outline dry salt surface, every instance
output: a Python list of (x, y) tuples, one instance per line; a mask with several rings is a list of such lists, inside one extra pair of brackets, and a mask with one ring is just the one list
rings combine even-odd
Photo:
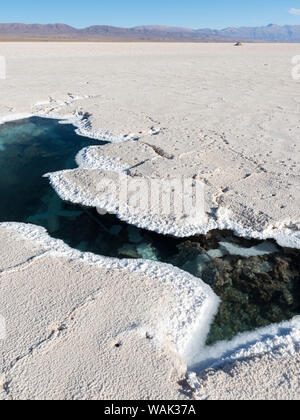
[[(275, 238), (280, 245), (300, 248), (299, 140), (300, 81), (292, 79), (292, 57), (300, 53), (299, 44), (253, 44), (235, 48), (230, 44), (202, 44), (0, 43), (0, 52), (7, 60), (7, 78), (0, 81), (0, 122), (35, 115), (63, 118), (74, 123), (79, 133), (113, 142), (105, 147), (85, 149), (77, 157), (78, 169), (49, 174), (51, 183), (62, 198), (78, 203), (109, 209), (126, 221), (158, 232), (186, 236), (216, 228), (234, 230), (237, 234), (259, 238)], [(205, 336), (219, 300), (203, 282), (177, 269), (154, 262), (122, 262), (73, 251), (48, 237), (44, 231), (31, 226), (2, 224), (0, 228), (0, 313), (6, 322), (6, 340), (0, 340), (2, 399), (64, 398), (69, 399), (126, 398), (299, 399), (299, 319), (251, 336), (245, 335), (239, 340), (211, 350), (204, 348)], [(205, 218), (197, 221), (181, 216), (171, 220), (147, 212), (138, 214), (129, 207), (116, 206), (116, 196), (104, 194), (99, 187), (103, 179), (110, 179), (123, 170), (128, 178), (191, 178), (205, 183)], [(215, 364), (188, 378), (194, 392), (179, 385), (190, 367), (216, 356), (223, 364)]]

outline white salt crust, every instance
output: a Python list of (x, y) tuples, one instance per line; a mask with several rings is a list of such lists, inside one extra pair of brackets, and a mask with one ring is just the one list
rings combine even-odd
[(175, 350), (185, 361), (189, 366), (190, 362), (188, 358), (190, 354), (189, 348), (194, 347), (198, 349), (204, 347), (205, 341), (212, 321), (217, 312), (220, 301), (208, 285), (199, 279), (194, 277), (188, 273), (170, 265), (148, 260), (122, 260), (100, 256), (90, 253), (85, 253), (72, 249), (62, 241), (50, 237), (45, 229), (41, 227), (33, 225), (18, 223), (1, 223), (0, 226), (6, 228), (14, 230), (23, 238), (34, 242), (54, 257), (60, 256), (73, 260), (80, 260), (88, 264), (94, 265), (100, 268), (111, 270), (115, 269), (143, 275), (158, 280), (172, 288), (180, 304), (174, 309), (174, 313), (170, 313), (168, 319), (158, 320), (157, 329), (154, 333), (156, 338), (161, 342), (163, 335), (169, 334), (175, 346)]
[[(114, 201), (114, 197), (106, 195), (104, 197), (100, 195), (92, 196), (86, 189), (67, 181), (63, 175), (71, 171), (62, 171), (44, 175), (50, 178), (51, 184), (61, 198), (66, 201), (91, 207), (103, 209), (116, 215), (121, 220), (135, 226), (162, 234), (172, 235), (178, 237), (187, 237), (199, 234), (206, 234), (210, 231), (216, 229), (233, 231), (237, 236), (261, 240), (274, 239), (280, 246), (285, 247), (300, 249), (300, 232), (283, 224), (279, 225), (275, 228), (274, 224), (270, 227), (260, 232), (244, 226), (234, 220), (234, 216), (229, 209), (221, 207), (217, 210), (214, 218), (207, 221), (201, 220), (199, 224), (193, 222), (189, 223), (188, 219), (179, 221), (175, 220), (171, 222), (165, 218), (161, 218), (154, 214), (133, 211), (125, 204), (120, 205)], [(103, 158), (104, 170), (107, 171), (111, 160)], [(101, 162), (91, 164), (90, 169), (94, 169), (97, 164), (97, 169), (101, 169)], [(110, 171), (114, 171), (118, 170), (115, 163), (111, 164)], [(88, 169), (89, 162), (84, 162), (83, 168)], [(83, 155), (76, 161), (81, 165)]]
[(97, 161), (91, 155), (90, 151), (95, 147), (99, 150), (99, 146), (91, 146), (81, 150), (77, 155), (75, 159), (78, 167), (85, 169), (98, 169), (110, 171), (122, 172), (127, 170), (128, 166), (125, 165), (118, 161), (118, 159), (113, 159), (107, 156), (101, 155)]
[[(104, 209), (114, 214), (122, 220), (138, 227), (159, 233), (173, 235), (177, 237), (186, 237), (201, 234), (207, 234), (209, 231), (217, 229), (222, 230), (232, 230), (237, 236), (261, 240), (274, 239), (280, 246), (285, 247), (300, 249), (300, 231), (290, 226), (288, 222), (270, 226), (262, 231), (256, 231), (249, 227), (245, 227), (236, 221), (233, 213), (228, 209), (220, 206), (214, 217), (204, 222), (202, 219), (199, 224), (191, 223), (187, 220), (169, 223), (169, 221), (150, 214), (131, 212), (129, 208), (119, 209), (119, 205), (112, 202), (108, 202), (100, 197), (91, 197), (86, 190), (80, 190), (77, 185), (70, 189), (70, 185), (65, 185), (60, 174), (64, 172), (58, 172), (53, 174), (47, 174), (53, 187), (62, 199), (68, 201), (78, 204)], [(113, 159), (105, 155), (99, 156), (99, 148), (97, 154), (97, 159), (93, 158), (93, 149), (96, 146), (91, 146), (80, 151), (76, 157), (77, 166), (83, 169), (96, 169), (115, 172), (125, 172), (129, 166), (119, 162), (117, 158)], [(88, 122), (83, 120), (79, 115), (64, 117), (57, 115), (52, 115), (51, 118), (59, 119), (63, 118), (62, 123), (69, 123), (77, 127), (76, 132), (77, 134), (99, 140), (115, 143), (128, 141), (131, 138), (117, 137), (110, 133), (104, 131), (98, 132), (94, 132), (86, 128)], [(44, 117), (50, 117), (46, 114), (38, 115)]]
[[(202, 220), (200, 224), (189, 223), (186, 221), (168, 223), (167, 220), (147, 214), (143, 214), (131, 213), (127, 207), (123, 213), (119, 211), (118, 205), (112, 202), (108, 202), (100, 197), (91, 197), (86, 190), (81, 190), (76, 186), (66, 185), (61, 175), (67, 171), (57, 172), (58, 173), (47, 174), (53, 187), (62, 199), (77, 204), (104, 209), (113, 213), (122, 220), (138, 227), (159, 233), (173, 235), (177, 237), (186, 237), (201, 234), (205, 234), (214, 229), (225, 230), (232, 230), (237, 236), (261, 240), (274, 239), (280, 246), (285, 247), (300, 249), (300, 231), (293, 226), (291, 227), (289, 221), (285, 223), (274, 224), (263, 231), (257, 231), (250, 228), (252, 227), (245, 227), (235, 220), (234, 214), (228, 209), (220, 206), (213, 219), (211, 218), (205, 222)], [(115, 143), (129, 141), (130, 137), (119, 137), (105, 130), (97, 131), (92, 131), (89, 127), (88, 119), (83, 119), (82, 115), (69, 115), (69, 116), (52, 113), (39, 112), (34, 114), (16, 114), (5, 116), (0, 118), (0, 124), (10, 121), (23, 119), (21, 118), (37, 117), (58, 119), (62, 124), (71, 124), (75, 126), (77, 134), (83, 136), (104, 141)], [(119, 163), (117, 159), (112, 159), (104, 156), (99, 160), (99, 152), (97, 155), (97, 160), (93, 160), (93, 155), (91, 152), (91, 148), (86, 148), (79, 152), (76, 158), (76, 161), (79, 167), (85, 169), (98, 169), (115, 172), (122, 172), (127, 169), (126, 165)]]

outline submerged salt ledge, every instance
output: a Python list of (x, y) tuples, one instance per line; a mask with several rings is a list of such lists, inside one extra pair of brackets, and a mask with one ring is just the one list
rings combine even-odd
[(265, 242), (250, 248), (241, 247), (240, 245), (232, 243), (228, 241), (223, 241), (219, 243), (220, 247), (219, 252), (224, 255), (228, 254), (237, 256), (246, 257), (251, 257), (267, 255), (278, 252), (278, 248), (274, 244), (270, 242)]

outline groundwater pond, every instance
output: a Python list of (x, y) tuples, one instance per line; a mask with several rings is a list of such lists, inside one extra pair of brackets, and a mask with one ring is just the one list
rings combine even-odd
[(238, 238), (229, 231), (213, 231), (208, 234), (187, 238), (178, 238), (166, 236), (140, 229), (122, 222), (112, 215), (101, 216), (93, 209), (73, 205), (62, 201), (51, 187), (47, 178), (42, 178), (45, 173), (76, 167), (75, 156), (82, 148), (92, 145), (102, 145), (106, 143), (77, 135), (72, 124), (60, 124), (57, 120), (34, 117), (27, 119), (6, 123), (0, 126), (0, 222), (20, 222), (36, 224), (45, 227), (51, 236), (62, 240), (73, 248), (105, 256), (121, 258), (143, 258), (169, 263), (189, 272), (209, 284), (222, 301), (216, 317), (207, 340), (207, 345), (222, 340), (229, 340), (240, 332), (248, 331), (292, 318), (300, 313), (300, 251), (279, 247), (274, 241), (260, 241)]

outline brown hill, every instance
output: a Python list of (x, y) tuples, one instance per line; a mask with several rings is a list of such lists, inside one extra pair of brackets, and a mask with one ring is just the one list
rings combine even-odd
[(0, 39), (12, 41), (15, 40), (47, 40), (112, 41), (156, 41), (191, 42), (233, 41), (266, 42), (300, 42), (300, 25), (288, 26), (289, 25), (281, 26), (272, 24), (262, 27), (255, 27), (227, 28), (220, 30), (216, 30), (207, 28), (203, 29), (195, 29), (154, 25), (150, 26), (140, 26), (132, 28), (125, 28), (101, 25), (96, 25), (81, 29), (78, 29), (68, 25), (59, 23), (46, 25), (38, 24), (8, 23), (0, 23)]

